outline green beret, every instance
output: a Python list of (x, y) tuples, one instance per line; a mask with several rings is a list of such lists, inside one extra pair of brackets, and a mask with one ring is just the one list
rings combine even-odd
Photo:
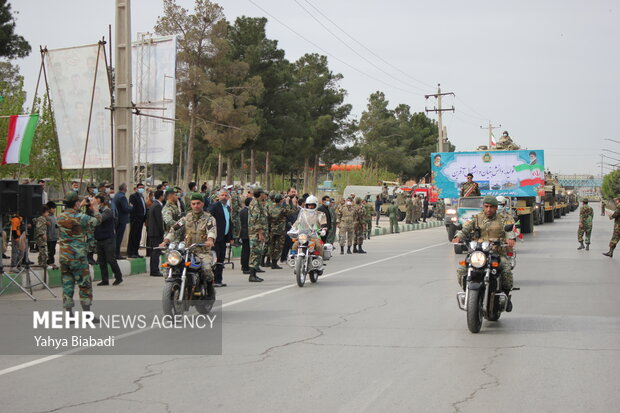
[(487, 204), (491, 205), (498, 206), (498, 202), (495, 196), (486, 195), (483, 200), (483, 204)]
[(171, 194), (177, 193), (176, 192), (176, 190), (174, 188), (170, 187), (168, 187), (165, 192), (166, 195)]
[(79, 196), (77, 192), (73, 191), (70, 191), (65, 194), (65, 202), (70, 203), (68, 202), (73, 202), (79, 199)]
[(204, 197), (201, 193), (195, 192), (193, 193), (192, 193), (190, 197), (190, 201), (198, 200), (199, 201), (204, 202)]

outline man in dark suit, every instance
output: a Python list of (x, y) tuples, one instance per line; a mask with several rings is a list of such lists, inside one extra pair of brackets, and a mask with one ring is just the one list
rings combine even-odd
[(229, 195), (227, 190), (221, 189), (218, 196), (218, 201), (211, 204), (208, 212), (216, 219), (217, 236), (213, 249), (216, 253), (217, 257), (214, 274), (214, 287), (223, 287), (227, 285), (223, 281), (223, 275), (224, 263), (228, 242), (234, 244), (232, 237), (232, 232), (231, 209), (227, 204)]
[(151, 248), (150, 257), (150, 276), (162, 276), (159, 268), (161, 251), (154, 248), (159, 246), (163, 241), (165, 235), (164, 232), (164, 225), (162, 213), (164, 194), (163, 190), (157, 190), (154, 195), (155, 199), (151, 205), (148, 212), (147, 227), (147, 247)]
[(129, 202), (132, 207), (130, 214), (130, 230), (127, 251), (129, 258), (142, 258), (138, 253), (143, 227), (145, 223), (147, 210), (146, 207), (146, 203), (143, 196), (144, 196), (145, 189), (144, 184), (138, 183), (136, 186), (136, 192), (131, 195), (129, 199)]
[(115, 211), (117, 220), (115, 231), (116, 235), (115, 254), (117, 259), (124, 259), (120, 254), (120, 249), (126, 227), (129, 222), (129, 219), (131, 208), (126, 197), (127, 186), (124, 182), (119, 187), (119, 192), (114, 195), (113, 202), (113, 211)]

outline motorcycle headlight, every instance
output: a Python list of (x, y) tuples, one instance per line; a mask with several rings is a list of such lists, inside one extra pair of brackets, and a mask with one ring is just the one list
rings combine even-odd
[(475, 268), (479, 268), (483, 267), (486, 263), (487, 257), (486, 259), (486, 255), (482, 252), (480, 251), (476, 251), (472, 253), (470, 257), (470, 261), (471, 265)]
[(177, 265), (182, 261), (182, 257), (180, 253), (180, 252), (174, 250), (169, 252), (167, 259), (168, 264), (172, 266), (176, 266)]
[(298, 238), (300, 242), (304, 243), (308, 241), (308, 235), (306, 234), (299, 234), (299, 237)]

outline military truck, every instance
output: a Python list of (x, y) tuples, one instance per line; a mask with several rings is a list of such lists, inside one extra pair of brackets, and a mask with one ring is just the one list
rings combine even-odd
[[(542, 188), (545, 184), (544, 175), (544, 150), (482, 150), (481, 151), (436, 153), (431, 153), (431, 166), (433, 174), (433, 185), (438, 188), (440, 198), (458, 198), (468, 173), (472, 173), (479, 186), (481, 195), (503, 196), (511, 199), (520, 223), (522, 233), (531, 233), (535, 223), (542, 221), (540, 208), (543, 204)], [(446, 205), (446, 217), (452, 220), (453, 216), (448, 214), (449, 207)], [(451, 231), (450, 225), (445, 225), (449, 235)]]

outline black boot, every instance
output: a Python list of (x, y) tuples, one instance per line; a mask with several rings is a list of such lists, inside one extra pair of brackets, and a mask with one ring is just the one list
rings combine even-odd
[(261, 269), (259, 265), (259, 267), (253, 270), (257, 273), (262, 273), (266, 271), (262, 269)]
[(358, 248), (357, 244), (354, 244), (353, 253), (358, 253)]
[(352, 252), (351, 251), (351, 247), (349, 246), (347, 246), (347, 254), (351, 254)]
[(581, 250), (585, 248), (583, 241), (579, 241), (580, 244), (578, 248), (577, 249), (577, 250)]
[(585, 247), (586, 251), (589, 251), (589, 245), (591, 244), (586, 244), (586, 249)]
[(368, 253), (362, 249), (362, 245), (360, 245), (358, 249), (358, 253), (364, 254)]
[(340, 254), (343, 255), (344, 255), (344, 246), (341, 246), (341, 250)]
[(610, 247), (609, 251), (606, 253), (601, 254), (606, 256), (610, 257), (613, 257), (613, 252), (615, 248), (616, 247)]
[(265, 261), (265, 266), (271, 266), (272, 262), (270, 258), (266, 258)]
[(265, 261), (265, 256), (262, 256), (261, 259), (261, 261), (259, 265), (262, 267), (265, 267), (266, 266)]
[(88, 253), (87, 256), (89, 265), (96, 265), (97, 263), (94, 259), (94, 253), (92, 252), (90, 253)]
[(250, 275), (248, 281), (251, 282), (261, 282), (264, 280), (256, 275), (256, 271), (253, 267), (251, 270), (250, 268)]
[(510, 294), (506, 294), (507, 296), (507, 300), (508, 300), (506, 308), (506, 312), (511, 312), (513, 308), (513, 306), (511, 300), (511, 296)]
[(271, 264), (271, 269), (282, 269), (282, 267), (278, 265), (277, 261), (272, 261)]
[[(89, 305), (82, 305), (82, 311), (85, 312), (90, 312), (91, 310), (91, 306)], [(92, 322), (96, 324), (98, 324), (100, 323), (100, 319), (96, 316), (94, 316)]]

